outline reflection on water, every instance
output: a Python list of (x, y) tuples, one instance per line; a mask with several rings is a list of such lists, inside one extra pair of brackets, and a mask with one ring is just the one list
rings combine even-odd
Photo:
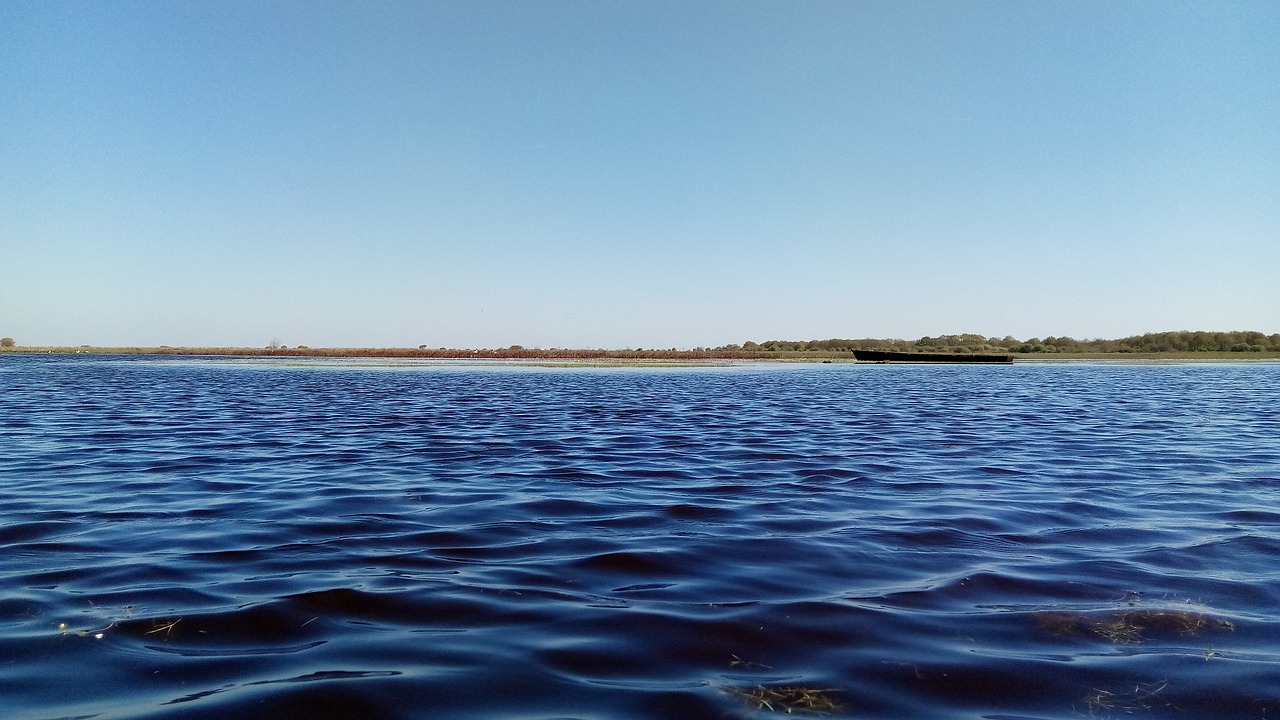
[(757, 365), (692, 368), (548, 368), (492, 365), (436, 366), (5, 356), (0, 363), (0, 702), (6, 718), (500, 718), (750, 718), (782, 714), (867, 718), (1278, 717), (1280, 709), (1280, 367), (1274, 364), (929, 366)]

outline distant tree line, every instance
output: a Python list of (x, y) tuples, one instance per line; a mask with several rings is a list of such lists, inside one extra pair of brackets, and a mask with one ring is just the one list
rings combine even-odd
[(760, 343), (748, 341), (740, 345), (726, 345), (716, 350), (756, 352), (850, 351), (856, 349), (910, 352), (988, 353), (1121, 353), (1210, 352), (1280, 352), (1280, 333), (1269, 335), (1253, 331), (1217, 332), (1184, 331), (1153, 333), (1113, 340), (1100, 339), (1078, 340), (1068, 336), (1020, 340), (1011, 336), (1000, 338), (971, 334), (928, 336), (915, 340), (887, 339), (837, 339), (798, 341), (771, 340)]
[(755, 359), (774, 353), (819, 353), (830, 355), (848, 352), (855, 349), (942, 353), (1124, 353), (1141, 354), (1209, 352), (1222, 353), (1280, 353), (1280, 333), (1269, 335), (1252, 331), (1220, 332), (1184, 331), (1143, 334), (1115, 340), (1079, 340), (1065, 336), (1020, 340), (1011, 336), (1000, 338), (971, 334), (927, 336), (914, 340), (890, 339), (834, 339), (801, 341), (775, 340), (680, 350), (676, 348), (581, 349), (559, 348), (541, 349), (514, 345), (500, 349), (467, 349), (421, 346), (414, 348), (311, 348), (305, 345), (289, 347), (276, 340), (261, 348), (201, 348), (161, 346), (157, 348), (94, 348), (86, 345), (75, 348), (18, 348), (12, 338), (0, 338), (0, 348), (11, 351), (68, 352), (105, 352), (188, 355), (342, 356), (357, 357), (514, 359), (571, 359), (656, 360), (670, 358), (693, 360), (704, 359)]

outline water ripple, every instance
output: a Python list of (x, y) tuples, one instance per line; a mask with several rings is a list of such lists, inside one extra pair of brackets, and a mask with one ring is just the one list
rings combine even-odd
[(536, 366), (4, 356), (0, 373), (0, 692), (6, 718), (552, 717), (593, 718), (752, 717), (787, 711), (864, 718), (1270, 717), (1280, 715), (1280, 571), (1280, 366), (1265, 363), (1174, 365), (1073, 364), (994, 367), (744, 365), (701, 368), (540, 368)]

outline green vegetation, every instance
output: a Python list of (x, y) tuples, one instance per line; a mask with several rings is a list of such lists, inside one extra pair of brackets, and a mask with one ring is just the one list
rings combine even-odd
[(1115, 340), (1079, 340), (1065, 336), (1020, 340), (1011, 336), (1000, 338), (971, 334), (928, 336), (915, 340), (885, 339), (840, 339), (797, 341), (771, 340), (763, 343), (749, 342), (724, 348), (763, 352), (796, 352), (874, 350), (910, 352), (1056, 354), (1066, 353), (1077, 354), (1123, 353), (1128, 354), (1225, 352), (1236, 353), (1280, 352), (1280, 333), (1269, 335), (1254, 331), (1216, 332), (1183, 331), (1152, 333)]
[(1020, 340), (1011, 336), (1000, 338), (971, 334), (928, 336), (915, 340), (889, 339), (838, 339), (795, 341), (774, 340), (688, 349), (606, 349), (529, 348), (518, 344), (499, 349), (429, 347), (425, 344), (414, 348), (314, 348), (302, 344), (290, 348), (274, 338), (266, 347), (117, 347), (17, 347), (9, 337), (0, 341), (0, 350), (8, 352), (181, 355), (398, 358), (584, 361), (625, 362), (735, 360), (852, 360), (850, 350), (883, 350), (899, 352), (1010, 354), (1022, 359), (1052, 358), (1123, 357), (1135, 359), (1214, 359), (1280, 358), (1280, 333), (1269, 335), (1254, 331), (1218, 332), (1157, 332), (1114, 340), (1079, 340), (1063, 336)]

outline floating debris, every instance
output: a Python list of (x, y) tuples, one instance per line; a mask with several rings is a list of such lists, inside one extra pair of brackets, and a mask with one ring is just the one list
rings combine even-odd
[(1057, 611), (1036, 613), (1035, 617), (1041, 628), (1055, 635), (1068, 636), (1098, 636), (1118, 644), (1128, 644), (1144, 641), (1146, 632), (1165, 633), (1193, 636), (1209, 630), (1234, 630), (1234, 624), (1227, 620), (1216, 618), (1198, 611), (1161, 609), (1129, 609), (1120, 611), (1096, 612), (1061, 612)]
[(742, 698), (755, 705), (755, 709), (790, 713), (801, 712), (820, 714), (840, 709), (840, 705), (837, 691), (833, 689), (822, 689), (792, 686), (769, 686), (760, 685), (749, 688), (731, 688), (729, 692)]
[(1117, 692), (1095, 689), (1085, 697), (1084, 701), (1090, 715), (1095, 717), (1101, 711), (1118, 711), (1129, 714), (1139, 710), (1151, 709), (1155, 704), (1153, 698), (1166, 688), (1168, 682), (1162, 681), (1146, 684), (1135, 684), (1131, 690), (1127, 689)]
[(113, 622), (104, 627), (90, 630), (72, 630), (67, 622), (59, 623), (58, 627), (61, 636), (66, 637), (70, 635), (74, 635), (80, 637), (86, 637), (91, 636), (97, 639), (104, 639), (106, 631), (116, 627), (117, 623)]
[(163, 632), (167, 635), (171, 635), (175, 627), (181, 622), (182, 618), (169, 622), (152, 620), (153, 629), (142, 633), (145, 635), (150, 635)]
[(760, 663), (744, 660), (738, 656), (731, 654), (730, 656), (732, 659), (729, 664), (732, 667), (738, 667), (748, 669), (772, 669), (770, 666)]

